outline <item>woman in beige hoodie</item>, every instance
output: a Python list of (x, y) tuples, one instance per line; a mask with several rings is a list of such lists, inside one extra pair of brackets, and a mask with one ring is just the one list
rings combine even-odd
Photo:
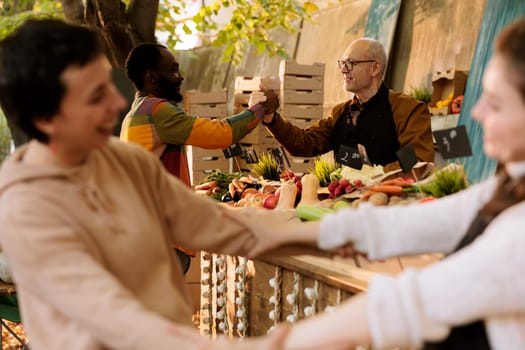
[(171, 247), (174, 243), (194, 249), (240, 255), (255, 247), (257, 241), (243, 226), (223, 214), (224, 209), (207, 199), (199, 198), (177, 179), (166, 172), (159, 161), (141, 147), (122, 143), (111, 136), (125, 102), (111, 81), (111, 67), (104, 54), (104, 45), (98, 35), (88, 29), (53, 20), (27, 21), (0, 44), (0, 103), (9, 119), (31, 137), (32, 141), (18, 149), (4, 164), (0, 173), (0, 242), (8, 257), (15, 281), (25, 328), (33, 350), (88, 350), (117, 349), (128, 350), (171, 349), (254, 349), (279, 348), (287, 332), (279, 331), (265, 338), (241, 342), (222, 340), (215, 342), (200, 336), (191, 326), (191, 311), (180, 266)]

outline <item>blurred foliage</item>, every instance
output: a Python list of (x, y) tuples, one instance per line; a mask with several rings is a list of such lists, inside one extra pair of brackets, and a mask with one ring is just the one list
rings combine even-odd
[[(271, 57), (275, 55), (287, 58), (287, 52), (271, 37), (270, 32), (275, 29), (282, 29), (292, 33), (296, 31), (293, 24), (303, 20), (311, 20), (310, 14), (319, 9), (314, 0), (301, 3), (297, 0), (218, 0), (204, 7), (194, 16), (182, 17), (187, 6), (187, 2), (183, 0), (161, 0), (158, 10), (156, 27), (158, 31), (168, 32), (168, 36), (166, 44), (171, 48), (181, 41), (181, 34), (196, 34), (201, 36), (203, 44), (211, 44), (217, 47), (224, 47), (223, 56), (223, 61), (231, 61), (235, 64), (239, 63), (251, 44), (259, 54), (266, 52)], [(0, 0), (0, 39), (4, 37), (20, 24), (29, 18), (63, 18), (62, 6), (58, 0)], [(217, 16), (222, 9), (232, 7), (233, 11), (229, 22), (224, 25), (217, 23)], [(129, 0), (121, 0), (125, 6), (129, 6)]]
[(9, 127), (6, 119), (2, 110), (0, 108), (0, 164), (9, 156), (11, 149), (11, 141), (12, 139)]
[[(289, 57), (283, 48), (270, 37), (270, 30), (280, 28), (292, 33), (296, 31), (292, 23), (299, 20), (310, 20), (310, 14), (319, 9), (313, 2), (307, 1), (303, 5), (295, 0), (219, 0), (201, 9), (193, 19), (196, 25), (197, 31), (201, 33), (217, 33), (210, 43), (217, 47), (224, 47), (223, 56), (223, 61), (232, 61), (234, 65), (240, 62), (249, 45), (253, 45), (259, 54), (265, 52), (271, 57), (277, 55), (284, 58)], [(226, 8), (234, 5), (231, 21), (220, 29), (214, 18), (222, 7)]]
[(5, 37), (19, 25), (29, 18), (63, 18), (63, 14), (61, 5), (58, 1), (46, 0), (0, 0), (0, 39)]

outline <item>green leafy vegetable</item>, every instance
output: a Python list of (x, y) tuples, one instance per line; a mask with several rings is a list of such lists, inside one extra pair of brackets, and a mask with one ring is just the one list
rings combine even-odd
[(296, 214), (300, 219), (308, 221), (316, 221), (321, 219), (325, 214), (335, 213), (334, 209), (319, 207), (314, 206), (310, 205), (298, 205), (296, 208)]
[(317, 176), (320, 182), (320, 187), (326, 187), (331, 181), (330, 174), (336, 170), (336, 165), (334, 161), (329, 161), (325, 159), (321, 158), (314, 161), (314, 168), (312, 172)]
[(220, 190), (217, 191), (209, 196), (217, 200), (221, 200), (222, 196), (228, 192), (229, 186), (233, 179), (239, 179), (244, 175), (240, 172), (232, 173), (217, 169), (210, 174), (205, 177), (200, 183), (204, 183), (212, 181), (216, 181), (218, 186)]
[(427, 183), (418, 185), (418, 184), (413, 185), (406, 189), (407, 192), (422, 192), (433, 196), (437, 198), (455, 193), (467, 188), (468, 183), (462, 166), (449, 166), (438, 171), (431, 177)]
[(279, 181), (280, 170), (277, 161), (269, 154), (263, 154), (259, 158), (259, 160), (251, 169), (252, 172), (261, 177), (268, 180), (272, 180)]

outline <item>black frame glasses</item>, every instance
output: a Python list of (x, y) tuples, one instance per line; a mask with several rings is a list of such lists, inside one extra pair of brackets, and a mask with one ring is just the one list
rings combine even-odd
[(338, 66), (341, 71), (345, 70), (348, 71), (352, 71), (354, 68), (354, 66), (360, 63), (364, 63), (375, 62), (378, 60), (337, 60)]

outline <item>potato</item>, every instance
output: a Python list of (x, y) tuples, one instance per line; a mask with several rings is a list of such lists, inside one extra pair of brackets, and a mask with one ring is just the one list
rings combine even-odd
[(391, 205), (395, 205), (399, 203), (402, 199), (401, 197), (397, 196), (391, 196), (389, 199), (388, 203), (389, 207)]
[(388, 201), (388, 195), (384, 193), (380, 192), (378, 192), (371, 195), (368, 200), (370, 203), (376, 206), (382, 206), (387, 205)]

